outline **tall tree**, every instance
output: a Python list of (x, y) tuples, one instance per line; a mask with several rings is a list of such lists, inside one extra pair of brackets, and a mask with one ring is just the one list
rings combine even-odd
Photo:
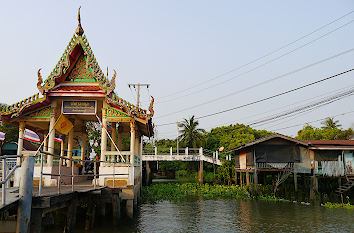
[[(352, 138), (354, 132), (351, 128), (347, 129), (340, 129), (336, 127), (332, 128), (333, 127), (327, 127), (317, 128), (310, 125), (306, 125), (302, 129), (298, 131), (298, 135), (296, 138), (300, 140), (348, 140)], [(336, 124), (338, 125), (338, 121)]]
[(192, 117), (188, 119), (184, 119), (182, 123), (181, 124), (182, 130), (178, 131), (181, 133), (180, 138), (181, 140), (185, 142), (188, 147), (194, 147), (194, 148), (201, 145), (203, 136), (202, 133), (206, 132), (205, 131), (204, 129), (198, 128), (199, 122), (194, 119), (194, 116), (192, 116)]
[(333, 129), (342, 127), (341, 126), (341, 124), (339, 124), (339, 120), (334, 120), (334, 118), (333, 117), (329, 117), (324, 121), (322, 123), (324, 126), (321, 128), (328, 128)]

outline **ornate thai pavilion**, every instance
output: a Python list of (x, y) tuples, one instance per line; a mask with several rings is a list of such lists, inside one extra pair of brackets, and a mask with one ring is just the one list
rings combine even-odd
[[(119, 97), (115, 89), (116, 71), (110, 80), (102, 71), (98, 64), (81, 25), (79, 11), (78, 18), (78, 26), (66, 49), (51, 73), (43, 80), (39, 68), (37, 86), (39, 93), (12, 105), (0, 108), (1, 121), (19, 125), (18, 154), (35, 154), (35, 151), (23, 151), (23, 136), (25, 127), (47, 137), (44, 143), (43, 151), (47, 151), (51, 154), (55, 154), (55, 138), (60, 135), (55, 129), (55, 125), (59, 117), (63, 114), (74, 126), (70, 131), (67, 136), (63, 135), (64, 143), (61, 144), (61, 153), (69, 158), (72, 158), (73, 142), (74, 135), (81, 139), (81, 159), (85, 157), (86, 139), (86, 123), (90, 121), (100, 122), (105, 130), (101, 130), (101, 142), (100, 161), (114, 161), (119, 162), (114, 169), (110, 163), (100, 163), (99, 174), (113, 174), (113, 169), (119, 174), (113, 179), (110, 175), (98, 177), (98, 183), (102, 186), (128, 187), (133, 188), (134, 197), (138, 186), (140, 191), (142, 164), (141, 160), (142, 150), (142, 136), (152, 136), (153, 132), (152, 124), (153, 108), (153, 97), (148, 111), (134, 105)], [(45, 161), (45, 173), (54, 173), (58, 168), (58, 161), (48, 154)], [(58, 177), (54, 176), (45, 176), (43, 181), (44, 185), (57, 185)], [(130, 151), (122, 151), (122, 136), (130, 136)], [(34, 182), (38, 182), (38, 164), (34, 172)], [(71, 170), (72, 164), (69, 160), (63, 169)], [(107, 143), (111, 137), (114, 143), (109, 143), (113, 146), (108, 150)], [(108, 136), (107, 126), (111, 127), (111, 132)]]

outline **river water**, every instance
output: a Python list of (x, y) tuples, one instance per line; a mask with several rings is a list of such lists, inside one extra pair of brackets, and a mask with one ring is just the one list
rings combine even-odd
[[(200, 200), (196, 201), (188, 201), (175, 203), (166, 201), (153, 204), (146, 203), (139, 206), (135, 220), (130, 222), (126, 220), (122, 220), (118, 227), (114, 227), (109, 220), (98, 223), (96, 227), (88, 232), (100, 232), (104, 233), (113, 232), (121, 233), (130, 232), (160, 232), (164, 233), (171, 232), (354, 232), (354, 211), (343, 209), (328, 209), (318, 206), (308, 206), (299, 204), (267, 201), (243, 200)], [(78, 222), (76, 232), (84, 232), (82, 222)]]

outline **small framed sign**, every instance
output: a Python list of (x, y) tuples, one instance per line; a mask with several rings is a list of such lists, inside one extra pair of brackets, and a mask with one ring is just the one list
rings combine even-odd
[(65, 114), (72, 114), (91, 115), (95, 115), (96, 113), (97, 108), (97, 104), (96, 100), (63, 100), (62, 109), (62, 113)]

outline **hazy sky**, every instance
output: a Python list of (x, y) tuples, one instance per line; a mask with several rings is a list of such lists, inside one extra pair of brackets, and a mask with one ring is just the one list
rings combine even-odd
[[(283, 1), (222, 1), (192, 0), (128, 1), (60, 1), (2, 1), (0, 9), (0, 26), (1, 102), (11, 104), (37, 93), (36, 85), (38, 68), (42, 68), (42, 76), (47, 77), (64, 51), (77, 26), (77, 9), (81, 5), (81, 16), (83, 28), (102, 70), (106, 70), (107, 66), (118, 71), (116, 92), (121, 97), (135, 103), (135, 89), (129, 90), (127, 83), (151, 83), (151, 90), (142, 89), (142, 97), (143, 107), (147, 108), (150, 94), (155, 97), (155, 125), (179, 121), (193, 115), (197, 117), (241, 105), (285, 91), (323, 78), (353, 68), (354, 50), (303, 70), (283, 77), (271, 82), (240, 92), (245, 88), (298, 69), (354, 48), (354, 13), (353, 13), (274, 53), (248, 65), (252, 61), (280, 48), (354, 10), (353, 0), (331, 1)], [(339, 89), (354, 87), (354, 72), (305, 89), (264, 102), (200, 120), (200, 127), (208, 130), (213, 127), (237, 122), (247, 124), (274, 114), (290, 110), (335, 93)], [(354, 111), (353, 95), (302, 115), (254, 127), (260, 129), (274, 130), (347, 112)], [(157, 137), (176, 137), (176, 125), (157, 126)], [(354, 122), (354, 113), (336, 117), (345, 128), (351, 127)], [(279, 130), (279, 132), (294, 137), (301, 126)], [(198, 108), (180, 111), (201, 104)], [(215, 101), (211, 101), (229, 94), (229, 96)], [(312, 124), (319, 127), (321, 122), (316, 122)]]

